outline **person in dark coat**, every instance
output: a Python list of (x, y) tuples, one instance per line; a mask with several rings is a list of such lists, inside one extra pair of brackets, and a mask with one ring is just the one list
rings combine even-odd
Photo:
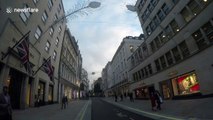
[(156, 111), (156, 99), (154, 93), (155, 92), (151, 92), (150, 94), (151, 106), (153, 111)]
[(62, 105), (61, 109), (66, 109), (66, 106), (67, 102), (66, 104), (67, 100), (65, 94), (62, 98)]
[(157, 90), (154, 92), (155, 100), (156, 98), (157, 108), (159, 110), (161, 110), (162, 98), (159, 92)]
[(116, 102), (117, 102), (117, 98), (118, 98), (116, 93), (114, 93), (115, 101)]
[(9, 87), (5, 86), (3, 88), (3, 93), (0, 94), (0, 119), (3, 120), (12, 120), (12, 109), (11, 104), (10, 97), (8, 93), (8, 88)]

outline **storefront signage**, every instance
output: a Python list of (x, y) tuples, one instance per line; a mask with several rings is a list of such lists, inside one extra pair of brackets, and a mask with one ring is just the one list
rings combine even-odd
[(179, 71), (175, 70), (168, 73), (169, 78), (170, 77), (173, 77), (177, 75), (179, 73), (177, 72)]

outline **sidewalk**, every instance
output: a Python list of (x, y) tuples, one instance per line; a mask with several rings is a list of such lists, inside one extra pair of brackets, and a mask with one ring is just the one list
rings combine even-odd
[(161, 111), (157, 111), (155, 112), (151, 110), (151, 102), (148, 100), (135, 100), (134, 102), (130, 102), (128, 98), (124, 99), (124, 101), (120, 102), (121, 101), (115, 102), (114, 103), (114, 98), (103, 98), (103, 100), (110, 103), (118, 106), (124, 109), (146, 116), (159, 120), (159, 119), (166, 120), (164, 119), (171, 120), (213, 120), (213, 98), (194, 99), (190, 100), (164, 100), (164, 102), (162, 105), (162, 109)]
[(89, 113), (92, 111), (88, 108), (91, 106), (91, 101), (89, 100), (76, 100), (68, 103), (68, 107), (65, 109), (61, 109), (61, 104), (54, 104), (50, 105), (42, 106), (38, 108), (30, 108), (23, 110), (14, 110), (13, 113), (13, 120), (91, 120), (89, 119), (84, 119), (87, 118), (91, 118)]

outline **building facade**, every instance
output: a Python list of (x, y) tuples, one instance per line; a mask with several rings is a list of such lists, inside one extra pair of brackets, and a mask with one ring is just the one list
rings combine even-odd
[[(64, 20), (50, 27), (60, 17), (64, 16), (65, 12), (63, 6), (62, 0), (55, 1), (55, 0), (30, 0), (15, 1), (9, 0), (4, 2), (1, 2), (0, 6), (1, 10), (0, 14), (1, 18), (0, 25), (0, 47), (1, 57), (9, 50), (9, 54), (3, 59), (0, 60), (0, 90), (5, 85), (9, 86), (9, 92), (11, 97), (12, 107), (15, 109), (20, 109), (28, 107), (34, 106), (36, 99), (40, 99), (40, 105), (43, 105), (51, 103), (58, 102), (58, 72), (60, 56), (61, 48), (66, 21)], [(8, 49), (13, 46), (30, 30), (29, 37), (30, 44), (29, 47), (29, 60), (31, 64), (33, 72), (36, 72), (46, 59), (50, 58), (54, 69), (53, 81), (51, 81), (47, 73), (43, 70), (39, 70), (35, 75), (26, 71), (19, 56), (16, 48), (12, 49)], [(36, 10), (34, 11), (18, 11), (19, 7), (21, 9), (27, 8)], [(9, 6), (11, 11), (7, 11)]]
[[(138, 0), (135, 5), (145, 37), (145, 41), (141, 44), (142, 52), (136, 50), (130, 58), (131, 68), (129, 74), (133, 82), (130, 87), (134, 92), (136, 98), (143, 99), (149, 98), (149, 93), (154, 90), (159, 90), (165, 99), (174, 99), (196, 97), (209, 96), (213, 95), (213, 88), (211, 87), (213, 84), (212, 77), (213, 79), (213, 65), (212, 63), (213, 59), (212, 55), (213, 49), (213, 18), (212, 20), (213, 5), (212, 1), (202, 0)], [(142, 48), (146, 45), (146, 49)], [(140, 57), (139, 59), (137, 53)]]
[(80, 92), (80, 97), (83, 98), (88, 97), (89, 87), (89, 82), (88, 75), (87, 71), (83, 68), (82, 67), (81, 77)]
[(127, 93), (129, 90), (129, 81), (128, 72), (129, 66), (127, 62), (128, 59), (131, 55), (143, 41), (143, 35), (140, 36), (142, 37), (136, 37), (128, 36), (124, 38), (117, 50), (108, 66), (105, 68), (107, 72), (106, 74), (107, 76), (107, 80), (109, 84), (108, 88), (110, 88), (110, 90), (107, 90), (109, 94), (115, 93), (120, 94), (127, 94)]
[(60, 60), (60, 69), (59, 73), (60, 83), (60, 98), (61, 100), (64, 95), (68, 97), (69, 100), (78, 98), (79, 96), (80, 82), (81, 82), (78, 75), (79, 66), (79, 59), (81, 59), (81, 57), (79, 49), (77, 42), (70, 32), (69, 29), (66, 29), (64, 33), (64, 39), (62, 45), (61, 55)]

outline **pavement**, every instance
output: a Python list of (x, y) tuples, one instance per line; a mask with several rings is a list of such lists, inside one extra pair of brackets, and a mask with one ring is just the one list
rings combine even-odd
[(101, 99), (107, 102), (120, 107), (126, 110), (145, 116), (149, 117), (153, 119), (160, 120), (213, 120), (213, 98), (192, 99), (188, 100), (164, 100), (163, 104), (161, 104), (162, 108), (162, 110), (154, 111), (151, 110), (151, 102), (148, 100), (136, 100), (133, 102), (129, 102), (131, 101), (127, 98), (122, 101), (115, 102), (114, 99), (115, 98), (108, 98), (106, 97)]
[(75, 100), (70, 102), (69, 101), (67, 108), (65, 109), (61, 109), (61, 104), (55, 104), (49, 105), (33, 108), (28, 108), (24, 110), (13, 110), (13, 120), (91, 120), (91, 100)]

